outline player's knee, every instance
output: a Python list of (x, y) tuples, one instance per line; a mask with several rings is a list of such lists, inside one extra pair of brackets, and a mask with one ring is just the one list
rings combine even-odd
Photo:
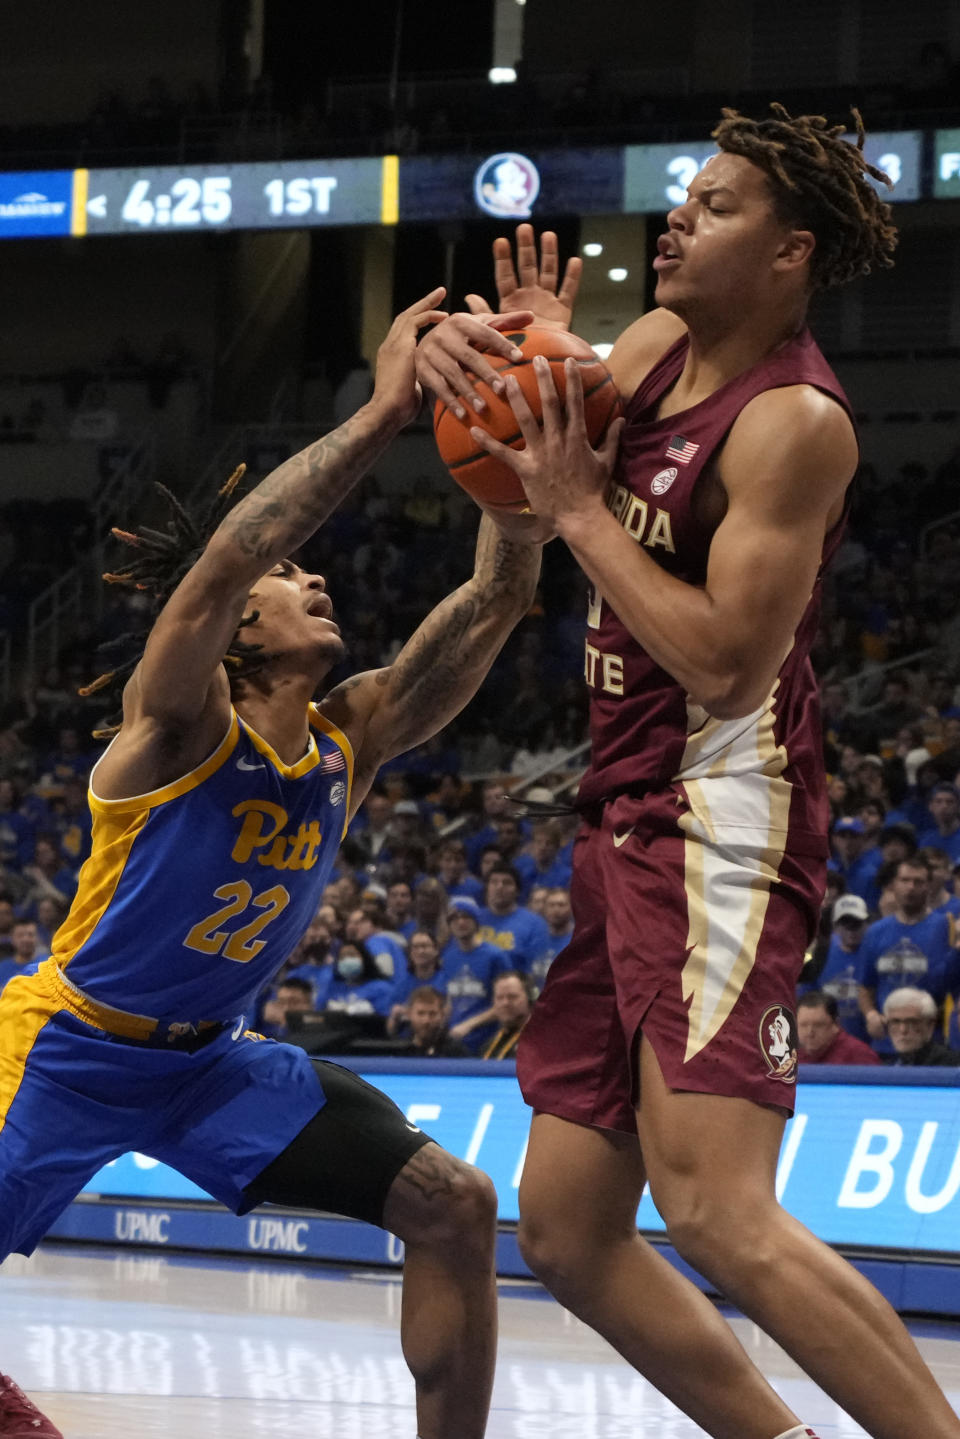
[(590, 1266), (583, 1261), (588, 1247), (578, 1241), (578, 1237), (561, 1224), (552, 1224), (529, 1214), (521, 1216), (517, 1236), (520, 1253), (531, 1272), (551, 1293), (567, 1302), (568, 1307)]
[(747, 1265), (765, 1265), (771, 1261), (763, 1238), (768, 1227), (763, 1221), (767, 1204), (755, 1205), (747, 1195), (733, 1195), (713, 1190), (703, 1185), (681, 1184), (671, 1186), (667, 1192), (653, 1195), (665, 1223), (668, 1237), (676, 1250), (686, 1261), (705, 1274), (716, 1270), (719, 1265), (738, 1270)]
[(450, 1199), (441, 1223), (442, 1237), (459, 1251), (467, 1248), (485, 1251), (495, 1240), (498, 1204), (496, 1190), (491, 1180), (482, 1170), (456, 1160), (452, 1178)]
[(497, 1208), (496, 1191), (489, 1177), (480, 1170), (428, 1145), (411, 1161), (405, 1183), (407, 1194), (404, 1205), (407, 1215), (403, 1234), (398, 1226), (393, 1230), (409, 1243), (425, 1243), (435, 1249), (446, 1248), (463, 1255), (490, 1251), (495, 1239)]

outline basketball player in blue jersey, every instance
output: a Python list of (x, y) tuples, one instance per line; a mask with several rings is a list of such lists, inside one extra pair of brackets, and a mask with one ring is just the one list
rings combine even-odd
[[(715, 1439), (811, 1439), (812, 1433), (762, 1378), (709, 1302), (636, 1233), (636, 1210), (646, 1181), (680, 1255), (778, 1342), (873, 1439), (960, 1439), (960, 1424), (893, 1310), (861, 1276), (793, 1219), (776, 1199), (777, 1160), (797, 1074), (793, 992), (825, 886), (827, 808), (816, 682), (808, 656), (817, 625), (821, 572), (841, 538), (858, 450), (849, 404), (805, 324), (811, 294), (890, 263), (896, 235), (871, 179), (886, 179), (865, 161), (859, 115), (857, 145), (819, 116), (793, 117), (780, 106), (758, 121), (727, 111), (714, 133), (718, 148), (668, 217), (655, 262), (657, 308), (628, 327), (609, 360), (625, 402), (625, 421), (612, 482), (586, 438), (576, 366), (567, 365), (565, 414), (546, 366), (537, 363), (543, 418), (539, 426), (514, 379), (503, 382), (526, 445), (511, 451), (475, 428), (476, 443), (517, 471), (533, 512), (557, 531), (591, 581), (585, 666), (590, 695), (592, 759), (581, 785), (572, 888), (575, 933), (555, 962), (518, 1048), (517, 1077), (534, 1114), (519, 1196), (521, 1251), (550, 1288)], [(520, 226), (515, 268), (508, 240), (495, 241), (495, 280), (504, 310), (528, 304), (541, 324), (568, 325), (581, 261), (560, 275), (554, 236), (538, 256), (531, 226)], [(476, 379), (498, 381), (482, 351), (504, 354), (509, 342), (465, 314), (440, 323), (417, 355), (419, 378), (446, 403), (471, 404)]]
[[(122, 724), (91, 775), (92, 852), (82, 869), (76, 899), (39, 973), (13, 978), (0, 1001), (0, 1256), (31, 1252), (59, 1213), (101, 1166), (132, 1149), (174, 1166), (240, 1215), (264, 1201), (339, 1213), (382, 1225), (406, 1243), (401, 1345), (416, 1382), (418, 1430), (423, 1439), (480, 1439), (486, 1424), (495, 1348), (494, 1191), (485, 1175), (445, 1153), (381, 1094), (351, 1073), (249, 1031), (245, 1016), (313, 918), (342, 836), (383, 762), (431, 737), (472, 697), (507, 636), (533, 599), (541, 551), (522, 524), (505, 533), (487, 516), (481, 520), (473, 576), (431, 612), (389, 668), (358, 675), (313, 704), (313, 695), (345, 649), (322, 576), (306, 573), (287, 557), (307, 540), (420, 407), (413, 362), (419, 329), (442, 317), (440, 288), (397, 317), (379, 352), (373, 398), (346, 423), (279, 467), (227, 513), (209, 538), (178, 506), (168, 530), (125, 536), (137, 555), (123, 579), (151, 592), (162, 607), (122, 694)], [(56, 1436), (58, 1432), (10, 1379), (0, 1381), (0, 1435)]]

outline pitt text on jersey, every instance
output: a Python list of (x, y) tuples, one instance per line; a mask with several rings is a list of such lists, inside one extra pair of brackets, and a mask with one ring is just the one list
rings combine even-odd
[[(652, 505), (621, 484), (613, 486), (607, 505), (621, 526), (636, 542), (654, 552), (659, 548), (670, 554), (676, 554), (669, 511), (658, 506), (652, 514)], [(587, 685), (611, 695), (624, 695), (624, 661), (621, 655), (606, 653), (588, 639), (585, 646), (585, 676)], [(587, 624), (590, 629), (599, 627), (602, 601), (596, 589), (591, 587)]]

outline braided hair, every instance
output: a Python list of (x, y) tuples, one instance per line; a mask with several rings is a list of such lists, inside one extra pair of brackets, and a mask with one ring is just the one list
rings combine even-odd
[(863, 153), (865, 131), (859, 111), (852, 109), (857, 135), (856, 145), (842, 138), (844, 125), (829, 126), (824, 116), (791, 116), (782, 104), (771, 103), (772, 116), (761, 120), (749, 119), (733, 109), (723, 108), (723, 118), (712, 133), (722, 151), (743, 156), (765, 172), (773, 194), (775, 214), (783, 224), (812, 231), (817, 241), (810, 266), (813, 288), (830, 288), (871, 271), (875, 267), (890, 267), (898, 233), (890, 221), (891, 207), (881, 199), (865, 177), (891, 185), (890, 177), (867, 161)]
[[(122, 689), (139, 662), (154, 620), (186, 574), (193, 567), (229, 508), (233, 492), (247, 469), (242, 463), (232, 474), (200, 517), (194, 516), (167, 487), (156, 481), (155, 488), (167, 505), (169, 516), (163, 528), (141, 526), (137, 534), (114, 527), (111, 534), (138, 553), (124, 571), (104, 573), (103, 580), (147, 594), (151, 601), (151, 623), (142, 629), (127, 632), (99, 647), (102, 654), (122, 656), (115, 665), (77, 692), (83, 697), (108, 689), (110, 699), (116, 701), (117, 709), (93, 733), (95, 738), (108, 739), (118, 732), (122, 719)], [(224, 656), (231, 682), (244, 679), (261, 669), (266, 660), (261, 645), (246, 643), (235, 636)], [(260, 617), (257, 610), (241, 619), (239, 630), (255, 622)]]

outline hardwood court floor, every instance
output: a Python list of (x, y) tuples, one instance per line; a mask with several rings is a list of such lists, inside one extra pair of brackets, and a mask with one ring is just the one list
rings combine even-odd
[[(396, 1275), (357, 1270), (194, 1259), (48, 1246), (28, 1260), (14, 1255), (0, 1269), (0, 1369), (12, 1374), (71, 1439), (150, 1439), (154, 1436), (203, 1439), (414, 1439), (413, 1389), (398, 1346), (400, 1286)], [(501, 1342), (488, 1439), (691, 1439), (703, 1433), (629, 1369), (606, 1344), (534, 1286), (506, 1285), (500, 1290)], [(783, 1353), (746, 1320), (732, 1318), (737, 1335), (792, 1408), (825, 1439), (862, 1439), (863, 1432), (816, 1389)], [(960, 1326), (933, 1323), (913, 1326), (918, 1342), (955, 1407), (960, 1409)]]

